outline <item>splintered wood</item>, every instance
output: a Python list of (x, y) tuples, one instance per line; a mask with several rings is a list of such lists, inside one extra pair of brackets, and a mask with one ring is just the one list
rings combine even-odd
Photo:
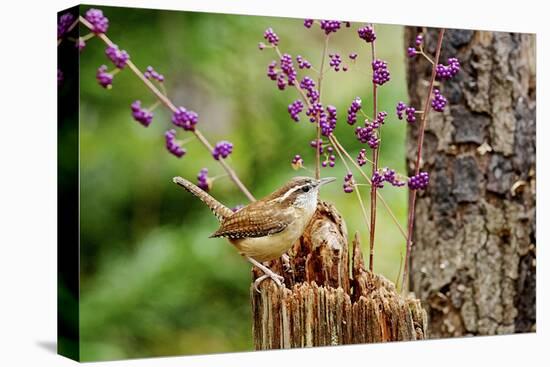
[[(273, 270), (284, 275), (286, 287), (280, 289), (270, 280), (262, 282), (259, 294), (252, 286), (250, 291), (253, 316), (253, 331), (256, 350), (286, 348), (425, 339), (427, 328), (427, 317), (418, 300), (411, 297), (405, 297), (397, 293), (394, 284), (383, 277), (366, 270), (357, 234), (354, 239), (350, 273), (346, 227), (340, 216), (332, 205), (321, 202), (315, 215), (302, 237), (290, 252), (290, 263), (286, 267), (279, 259), (269, 264)], [(254, 279), (261, 275), (260, 271), (254, 270)]]

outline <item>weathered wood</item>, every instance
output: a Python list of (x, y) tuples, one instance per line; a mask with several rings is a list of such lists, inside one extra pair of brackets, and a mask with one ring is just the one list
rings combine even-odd
[[(442, 82), (439, 88), (449, 101), (444, 113), (430, 113), (425, 140), (422, 169), (431, 173), (431, 181), (427, 190), (418, 195), (411, 267), (411, 288), (424, 301), (430, 320), (430, 337), (497, 334), (535, 331), (536, 246), (535, 237), (535, 35), (462, 30), (446, 30), (441, 57), (444, 63), (450, 57), (457, 57), (461, 63), (461, 71), (453, 80)], [(426, 82), (432, 66), (420, 57), (408, 61), (408, 79), (410, 103), (418, 107), (426, 95)], [(415, 155), (417, 126), (410, 126), (408, 143), (409, 172)], [(438, 30), (429, 30), (424, 36), (426, 50), (433, 53)], [(405, 35), (406, 44), (413, 44), (415, 35), (422, 29), (408, 28)]]
[[(418, 300), (398, 294), (390, 281), (365, 269), (363, 256), (357, 234), (353, 242), (353, 255), (350, 263), (345, 223), (332, 205), (321, 202), (315, 215), (304, 234), (291, 251), (291, 271), (284, 272), (281, 260), (272, 262), (270, 266), (284, 276), (287, 287), (279, 288), (271, 281), (264, 281), (260, 286), (260, 293), (256, 292), (252, 284), (250, 289), (253, 320), (253, 333), (256, 350), (270, 349), (380, 342), (388, 341), (425, 339), (427, 329), (427, 317)], [(254, 280), (262, 274), (254, 269)], [(350, 279), (350, 264), (352, 270)]]

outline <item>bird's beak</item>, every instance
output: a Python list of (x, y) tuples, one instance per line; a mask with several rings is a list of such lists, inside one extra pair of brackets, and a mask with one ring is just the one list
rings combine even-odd
[(327, 178), (322, 178), (318, 181), (318, 185), (319, 187), (331, 182), (335, 181), (337, 179), (333, 177), (325, 177)]

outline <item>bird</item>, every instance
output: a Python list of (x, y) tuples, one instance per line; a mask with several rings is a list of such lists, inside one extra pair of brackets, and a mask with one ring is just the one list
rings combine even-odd
[(182, 187), (206, 204), (217, 218), (220, 224), (219, 228), (212, 234), (210, 238), (222, 237), (227, 239), (248, 261), (265, 273), (254, 281), (254, 288), (259, 292), (258, 287), (261, 282), (267, 279), (272, 279), (280, 288), (284, 283), (284, 278), (270, 269), (263, 263), (283, 256), (301, 236), (316, 210), (320, 188), (324, 185), (334, 181), (335, 177), (330, 177), (318, 179), (309, 177), (299, 176), (291, 179), (281, 187), (265, 197), (251, 203), (235, 212), (221, 203), (205, 191), (189, 181), (179, 176), (173, 178), (173, 182)]

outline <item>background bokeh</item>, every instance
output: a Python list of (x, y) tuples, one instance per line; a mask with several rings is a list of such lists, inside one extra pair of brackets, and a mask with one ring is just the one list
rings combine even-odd
[[(83, 360), (114, 359), (166, 355), (243, 351), (252, 349), (251, 322), (249, 300), (250, 266), (225, 240), (207, 238), (217, 227), (216, 219), (205, 206), (172, 183), (171, 178), (178, 175), (194, 180), (201, 167), (208, 167), (211, 176), (224, 175), (223, 170), (197, 140), (186, 143), (187, 155), (180, 159), (169, 154), (164, 147), (164, 132), (171, 127), (169, 111), (162, 107), (156, 108), (154, 121), (147, 129), (134, 121), (130, 113), (130, 103), (139, 98), (145, 106), (154, 103), (153, 96), (129, 69), (117, 74), (111, 91), (101, 88), (94, 77), (100, 64), (110, 65), (104, 54), (105, 46), (99, 39), (92, 39), (80, 56), (80, 187), (81, 355)], [(304, 117), (299, 124), (288, 118), (287, 105), (298, 97), (294, 90), (278, 91), (274, 82), (265, 77), (267, 64), (276, 57), (273, 50), (259, 51), (257, 46), (266, 28), (271, 26), (279, 34), (281, 51), (294, 55), (301, 54), (318, 68), (324, 34), (317, 26), (305, 30), (302, 19), (293, 19), (101, 7), (110, 22), (109, 37), (129, 54), (141, 70), (150, 64), (165, 75), (169, 96), (174, 102), (200, 113), (199, 127), (210, 141), (229, 140), (236, 146), (229, 160), (247, 187), (258, 197), (268, 194), (294, 175), (311, 173), (293, 171), (289, 163), (295, 154), (301, 154), (308, 168), (313, 169), (314, 151), (308, 144), (314, 137), (314, 128)], [(331, 37), (329, 51), (340, 53), (346, 62), (349, 52), (358, 52), (358, 60), (347, 73), (328, 72), (324, 81), (323, 100), (338, 107), (339, 121), (335, 133), (354, 157), (361, 147), (345, 119), (346, 110), (354, 97), (360, 96), (368, 114), (372, 106), (369, 46), (355, 34), (359, 24), (352, 24), (351, 30), (344, 28)], [(388, 61), (392, 80), (378, 90), (380, 109), (390, 112), (383, 130), (381, 165), (405, 172), (404, 144), (406, 124), (396, 119), (394, 109), (397, 101), (406, 99), (402, 27), (378, 25), (377, 50), (379, 57)], [(405, 242), (384, 209), (379, 207), (375, 271), (395, 280)], [(322, 198), (335, 204), (345, 218), (350, 236), (358, 230), (367, 249), (368, 237), (355, 196), (344, 193), (341, 187), (346, 168), (338, 160), (336, 168), (322, 170), (323, 176), (338, 176), (338, 182), (323, 189)], [(225, 177), (215, 181), (212, 194), (230, 207), (247, 202), (245, 196)], [(406, 190), (386, 187), (382, 191), (402, 225), (406, 222)], [(180, 129), (177, 136), (183, 138), (192, 136)], [(362, 187), (363, 196), (368, 203), (367, 187)]]

